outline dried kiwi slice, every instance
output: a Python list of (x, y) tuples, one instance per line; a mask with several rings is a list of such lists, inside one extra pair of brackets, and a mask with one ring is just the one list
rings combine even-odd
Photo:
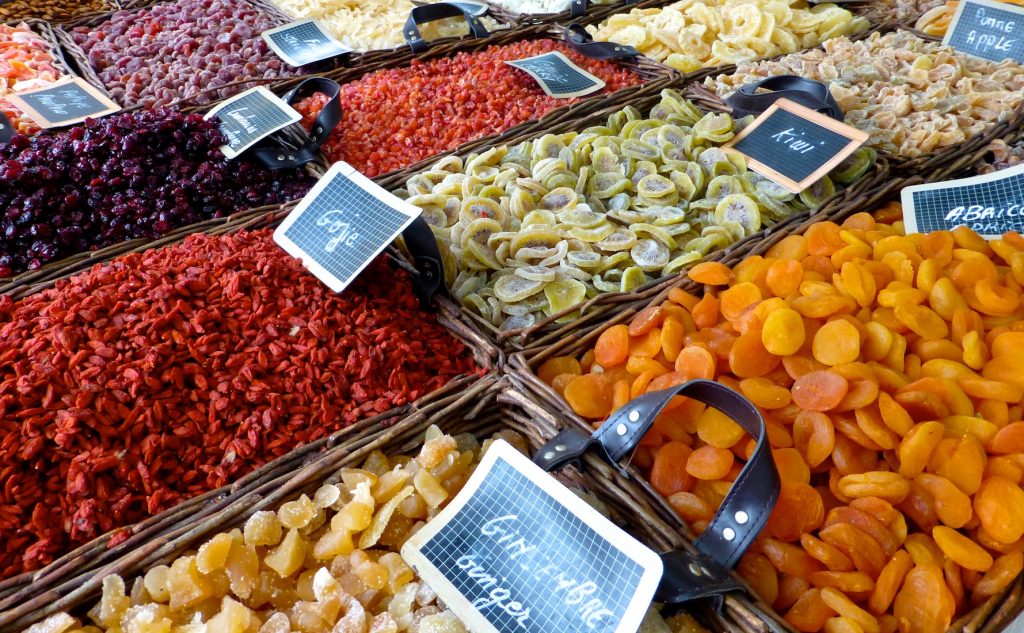
[(564, 187), (560, 187), (552, 190), (541, 198), (539, 206), (544, 209), (557, 213), (576, 205), (579, 198), (577, 193), (572, 189)]
[(620, 227), (607, 237), (595, 243), (595, 246), (605, 251), (615, 252), (628, 250), (635, 246), (638, 240), (637, 235), (631, 228)]
[(742, 232), (749, 236), (760, 230), (762, 221), (757, 202), (747, 194), (732, 194), (724, 197), (715, 208), (715, 220), (720, 226), (727, 222), (735, 222), (742, 227)]
[(547, 282), (526, 279), (516, 275), (508, 275), (497, 280), (494, 285), (494, 292), (496, 297), (500, 300), (507, 303), (511, 303), (523, 300), (542, 291), (547, 284)]
[(832, 180), (826, 175), (799, 194), (799, 198), (804, 204), (813, 209), (818, 207), (827, 199), (835, 194), (836, 190)]
[(631, 249), (630, 254), (634, 263), (645, 271), (657, 271), (664, 267), (669, 261), (670, 251), (666, 246), (655, 240), (649, 239), (638, 240), (636, 245)]
[(525, 279), (534, 281), (551, 282), (555, 280), (557, 276), (556, 270), (540, 266), (527, 266), (515, 269), (515, 274)]
[(619, 292), (630, 292), (646, 284), (648, 280), (647, 276), (641, 268), (636, 266), (626, 268), (621, 275)]
[(637, 184), (637, 193), (647, 198), (662, 198), (676, 193), (676, 187), (672, 180), (658, 174), (651, 174), (641, 179)]
[(544, 294), (548, 300), (548, 306), (544, 311), (550, 316), (578, 305), (584, 301), (586, 296), (586, 286), (577, 279), (562, 279), (548, 284), (544, 289)]
[(853, 183), (865, 174), (877, 160), (877, 151), (869, 147), (860, 147), (844, 160), (830, 173), (830, 177), (835, 181), (845, 185)]

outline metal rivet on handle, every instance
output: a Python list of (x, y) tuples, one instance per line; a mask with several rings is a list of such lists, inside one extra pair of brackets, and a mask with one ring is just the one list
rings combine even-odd
[(727, 527), (723, 529), (722, 534), (726, 541), (730, 541), (734, 540), (736, 536), (735, 531), (731, 528)]
[(700, 577), (702, 574), (702, 568), (695, 563), (690, 563), (688, 567), (689, 571), (696, 577)]
[(288, 156), (289, 160), (295, 160), (295, 156), (294, 155), (290, 155)]
[(567, 448), (564, 444), (560, 444), (555, 446), (555, 450), (559, 452), (563, 452), (567, 450)]
[(739, 511), (735, 513), (735, 519), (738, 524), (743, 525), (747, 523), (749, 519), (748, 514), (744, 511)]
[(618, 435), (623, 436), (627, 433), (628, 429), (625, 424), (619, 424), (616, 429), (616, 431)]
[(632, 422), (636, 422), (640, 419), (640, 415), (639, 411), (635, 410), (631, 410), (628, 415), (628, 419)]
[(319, 126), (316, 129), (316, 133), (319, 134), (320, 134), (323, 132), (323, 128)]
[(277, 158), (278, 160), (283, 161), (285, 158), (285, 156), (283, 155), (278, 155)]
[(547, 451), (549, 452), (544, 453), (543, 458), (549, 460), (554, 458), (555, 457), (555, 453), (551, 451)]

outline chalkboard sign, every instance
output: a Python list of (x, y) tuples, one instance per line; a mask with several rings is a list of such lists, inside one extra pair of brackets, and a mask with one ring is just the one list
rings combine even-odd
[(520, 632), (525, 633), (636, 633), (663, 573), (660, 558), (611, 522), (504, 441), (496, 441), (488, 450), (481, 464), (463, 490), (449, 505), (406, 543), (401, 555), (474, 633)]
[(943, 40), (944, 44), (949, 45), (966, 54), (998, 62), (1009, 58), (1019, 63), (1024, 61), (1024, 8), (990, 0), (962, 0), (958, 5), (953, 19)]
[(229, 143), (220, 148), (228, 158), (235, 158), (263, 138), (301, 119), (301, 115), (284, 101), (263, 87), (256, 87), (221, 103), (205, 115), (205, 119), (219, 117), (220, 129), (228, 139)]
[(557, 98), (568, 98), (586, 95), (597, 91), (605, 87), (605, 82), (584, 70), (575, 64), (560, 52), (550, 52), (528, 58), (504, 62), (530, 74), (548, 95)]
[(42, 128), (62, 127), (83, 121), (88, 118), (97, 118), (121, 110), (119, 106), (83, 79), (76, 76), (41, 89), (24, 92), (8, 96), (8, 100), (30, 117)]
[(901, 193), (906, 233), (927, 232), (941, 230), (950, 230), (960, 226), (966, 226), (987, 239), (998, 239), (1007, 231), (1024, 232), (1024, 164), (995, 173), (939, 183), (935, 183), (904, 188)]
[(346, 53), (354, 50), (335, 40), (316, 20), (309, 19), (295, 22), (263, 32), (262, 36), (270, 48), (289, 65), (299, 67)]
[(419, 208), (400, 199), (381, 188), (346, 163), (338, 162), (328, 171), (275, 231), (274, 239), (286, 252), (300, 259), (309, 270), (335, 292), (340, 292), (422, 212)]
[(487, 13), (489, 9), (488, 5), (470, 0), (446, 0), (434, 3), (422, 2), (417, 0), (412, 3), (418, 6), (423, 6), (427, 4), (448, 4), (456, 6), (467, 12), (471, 15), (479, 17)]
[(867, 140), (867, 134), (787, 99), (779, 99), (752, 123), (724, 146), (744, 155), (750, 168), (794, 193), (799, 193), (820, 179)]
[(0, 111), (0, 143), (7, 143), (16, 133), (16, 132), (13, 126), (4, 114)]

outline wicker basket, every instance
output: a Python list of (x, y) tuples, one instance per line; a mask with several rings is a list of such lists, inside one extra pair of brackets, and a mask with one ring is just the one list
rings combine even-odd
[[(612, 318), (595, 327), (574, 328), (570, 325), (551, 337), (551, 345), (511, 354), (505, 369), (520, 392), (539, 401), (543, 406), (588, 434), (594, 428), (575, 413), (562, 397), (536, 376), (536, 369), (549, 358), (560, 356), (579, 356), (592, 347), (600, 334), (613, 325), (627, 322), (641, 310), (652, 305), (659, 305), (667, 298), (669, 289), (681, 288), (699, 296), (704, 288), (681, 274), (651, 299), (638, 300), (627, 305)], [(852, 214), (876, 208), (885, 201), (899, 198), (899, 192), (906, 184), (914, 184), (919, 178), (908, 181), (896, 179), (859, 196), (848, 204), (834, 207), (809, 217), (795, 218), (778, 227), (743, 255), (734, 254), (721, 261), (732, 268), (747, 256), (762, 255), (786, 236), (804, 233), (811, 225), (824, 221), (841, 222)], [(1003, 630), (1024, 608), (1024, 573), (1000, 596), (994, 597), (954, 622), (948, 633), (988, 633)], [(631, 481), (643, 489), (660, 517), (684, 534), (690, 534), (686, 525), (636, 468), (629, 466), (628, 471)], [(772, 618), (755, 630), (768, 631), (781, 619), (772, 612)]]
[[(369, 422), (350, 429), (317, 446), (312, 445), (254, 473), (232, 487), (220, 489), (175, 511), (152, 519), (147, 526), (138, 526), (130, 540), (100, 555), (94, 549), (92, 558), (67, 556), (62, 569), (54, 568), (43, 580), (46, 591), (23, 596), (9, 593), (0, 600), (0, 631), (15, 631), (58, 611), (84, 612), (98, 596), (102, 577), (115, 572), (129, 579), (152, 566), (168, 562), (185, 549), (195, 548), (212, 534), (241, 526), (253, 512), (275, 508), (283, 502), (314, 491), (323, 483), (339, 481), (338, 470), (360, 464), (372, 450), (380, 450), (390, 453), (409, 453), (416, 449), (428, 425), (435, 424), (448, 433), (472, 432), (481, 438), (500, 429), (516, 429), (536, 449), (561, 429), (560, 418), (534, 403), (498, 375), (493, 373), (460, 392), (451, 392), (405, 413), (398, 422), (383, 429), (371, 429)], [(647, 494), (632, 481), (624, 481), (614, 468), (592, 456), (585, 458), (585, 472), (567, 468), (557, 475), (564, 482), (594, 494), (611, 510), (612, 519), (657, 551), (690, 547), (681, 534), (651, 506)], [(728, 596), (723, 614), (701, 610), (697, 613), (717, 630), (758, 632), (767, 613), (743, 596)], [(773, 630), (784, 631), (783, 624)]]
[[(1001, 122), (994, 123), (984, 130), (961, 143), (955, 144), (918, 157), (908, 158), (880, 151), (890, 161), (894, 173), (904, 177), (920, 176), (928, 181), (935, 180), (940, 174), (947, 173), (965, 155), (981, 151), (993, 141), (1013, 137), (1024, 124), (1024, 101)], [(687, 97), (710, 107), (714, 103), (724, 104), (721, 97), (704, 86), (696, 83), (687, 88)], [(939, 43), (942, 39), (927, 35), (898, 23), (890, 22), (881, 25), (852, 39), (861, 39), (873, 32), (887, 33), (896, 30), (907, 30), (922, 39)], [(728, 74), (733, 69), (722, 69), (713, 74)]]
[[(81, 75), (91, 83), (110, 95), (98, 74), (89, 62), (87, 54), (74, 40), (69, 30), (76, 27), (92, 28), (102, 24), (119, 12), (137, 12), (172, 0), (138, 0), (123, 3), (125, 8), (121, 10), (98, 14), (70, 22), (63, 26), (55, 29), (61, 45), (65, 49)], [(169, 105), (187, 109), (204, 109), (212, 107), (228, 97), (217, 97), (205, 103), (198, 103), (200, 99), (228, 90), (234, 95), (256, 86), (264, 86), (279, 94), (287, 91), (309, 75), (309, 71), (293, 68), (286, 76), (269, 79), (259, 78), (250, 78), (238, 79), (216, 87), (203, 90), (188, 97), (182, 98)], [(290, 23), (293, 20), (284, 14), (267, 0), (236, 0), (251, 5), (270, 19), (273, 24), (278, 26)], [(341, 63), (340, 58), (319, 62), (318, 69), (322, 71), (340, 67)], [(141, 109), (143, 105), (136, 105), (125, 110)]]
[[(123, 6), (118, 0), (102, 0), (103, 4), (107, 7), (106, 11), (83, 13), (71, 17), (54, 19), (45, 21), (57, 24), (67, 24), (85, 20), (100, 13), (119, 10)], [(26, 17), (8, 18), (5, 19), (19, 21), (33, 19), (44, 19), (31, 16), (24, 16)], [(31, 4), (33, 0), (25, 0), (24, 4)]]
[[(628, 293), (603, 293), (583, 304), (581, 317), (568, 325), (556, 326), (556, 320), (581, 308), (575, 307), (541, 320), (531, 327), (518, 330), (501, 331), (475, 313), (467, 312), (498, 345), (510, 352), (544, 347), (556, 341), (566, 330), (603, 322), (629, 304), (656, 296), (675, 283), (675, 276), (650, 282)], [(679, 81), (668, 85), (646, 86), (643, 94), (624, 103), (620, 100), (580, 117), (567, 120), (562, 116), (558, 122), (541, 120), (545, 125), (538, 124), (520, 132), (506, 135), (487, 144), (479, 144), (447, 154), (463, 157), (484, 147), (501, 143), (513, 145), (543, 134), (560, 134), (583, 129), (595, 125), (603, 125), (609, 116), (626, 105), (630, 105), (644, 112), (660, 101), (660, 88), (667, 87), (680, 88), (687, 84)], [(830, 211), (844, 206), (887, 180), (889, 176), (888, 162), (881, 158), (872, 170), (851, 186), (838, 192), (822, 204), (814, 213)], [(790, 224), (791, 219), (759, 232), (724, 249), (707, 255), (703, 261), (718, 261), (741, 258), (769, 235)], [(436, 162), (437, 157), (426, 164), (418, 165), (378, 180), (379, 184), (393, 190), (402, 187), (408, 179)], [(724, 111), (724, 105), (720, 100), (716, 102), (702, 102), (698, 104), (708, 111)], [(808, 217), (807, 212), (794, 217)]]
[(492, 0), (480, 0), (491, 7), (492, 12), (499, 11), (506, 13), (520, 25), (543, 24), (564, 24), (570, 22), (583, 25), (596, 24), (615, 14), (627, 12), (633, 9), (642, 8), (652, 8), (666, 5), (677, 0), (618, 0), (605, 4), (591, 4), (585, 15), (573, 18), (569, 9), (553, 13), (519, 13), (503, 7)]

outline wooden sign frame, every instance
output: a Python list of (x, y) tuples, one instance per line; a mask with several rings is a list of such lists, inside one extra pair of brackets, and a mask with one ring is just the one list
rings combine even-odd
[[(261, 33), (262, 38), (273, 52), (284, 61), (291, 66), (298, 68), (344, 54), (354, 50), (332, 36), (322, 23), (314, 19), (304, 19), (270, 29)], [(281, 33), (301, 28), (312, 23), (328, 43), (334, 46), (335, 50), (327, 54), (303, 62), (284, 50), (272, 36)]]
[[(812, 185), (833, 169), (865, 142), (870, 137), (867, 133), (787, 99), (778, 99), (752, 123), (721, 147), (726, 150), (735, 152), (743, 156), (750, 167), (755, 171), (777, 183), (793, 193), (800, 193)], [(848, 139), (849, 143), (838, 153), (812, 173), (799, 182), (793, 180), (767, 165), (735, 148), (736, 144), (753, 133), (779, 110), (787, 111), (813, 124), (831, 131)]]
[[(986, 57), (956, 47), (953, 40), (956, 35), (956, 29), (964, 13), (968, 8), (968, 4), (1019, 15), (1022, 22), (1017, 26), (1024, 32), (1024, 7), (1003, 2), (998, 2), (991, 0), (961, 0), (956, 8), (954, 15), (942, 40), (943, 45), (950, 46), (965, 55), (998, 63), (1006, 59), (1019, 63), (1024, 63), (1024, 59), (1016, 59), (1011, 56), (1006, 56), (1002, 58)], [(1024, 38), (1023, 32), (1016, 40)]]
[[(81, 122), (89, 118), (99, 118), (120, 111), (122, 108), (101, 91), (80, 77), (71, 77), (42, 88), (22, 92), (6, 96), (7, 100), (21, 110), (41, 127), (47, 129), (62, 127)], [(75, 85), (102, 104), (107, 107), (103, 110), (84, 116), (70, 116), (64, 119), (52, 120), (33, 106), (25, 97), (61, 88), (67, 85)]]

